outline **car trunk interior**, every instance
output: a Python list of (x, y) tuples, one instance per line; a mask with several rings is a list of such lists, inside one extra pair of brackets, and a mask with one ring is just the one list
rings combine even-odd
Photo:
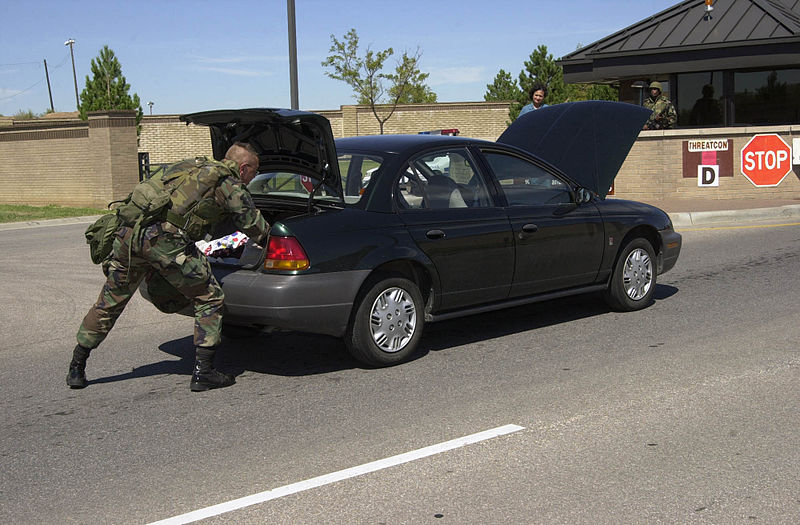
[[(262, 214), (267, 222), (271, 225), (288, 218), (308, 213), (308, 204), (303, 202), (254, 196), (253, 199), (256, 206)], [(208, 257), (212, 264), (237, 267), (238, 268), (254, 268), (263, 264), (263, 257), (266, 245), (257, 246), (252, 241), (248, 243), (224, 257)], [(237, 227), (230, 218), (219, 223), (210, 234), (212, 239), (218, 239), (237, 231)]]

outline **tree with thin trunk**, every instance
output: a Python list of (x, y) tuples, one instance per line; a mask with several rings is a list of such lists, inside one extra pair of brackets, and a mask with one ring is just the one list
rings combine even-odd
[(351, 87), (359, 104), (368, 105), (379, 124), (380, 131), (383, 135), (385, 122), (389, 120), (400, 103), (436, 102), (436, 94), (424, 83), (430, 74), (419, 71), (419, 62), (421, 55), (419, 48), (412, 54), (404, 52), (397, 62), (393, 73), (382, 72), (387, 59), (395, 53), (391, 47), (384, 50), (374, 51), (368, 46), (363, 56), (358, 55), (359, 38), (355, 29), (350, 29), (341, 40), (331, 35), (330, 55), (321, 64), (330, 70), (325, 72), (328, 77), (345, 82)]

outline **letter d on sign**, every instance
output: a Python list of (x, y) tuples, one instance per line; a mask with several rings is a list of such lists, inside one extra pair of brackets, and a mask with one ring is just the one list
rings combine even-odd
[(719, 187), (719, 165), (698, 165), (698, 187)]

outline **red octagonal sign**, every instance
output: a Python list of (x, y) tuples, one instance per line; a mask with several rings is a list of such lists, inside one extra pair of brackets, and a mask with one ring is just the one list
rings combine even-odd
[(791, 171), (791, 150), (787, 143), (777, 134), (757, 134), (741, 149), (741, 173), (757, 187), (768, 187), (777, 186)]

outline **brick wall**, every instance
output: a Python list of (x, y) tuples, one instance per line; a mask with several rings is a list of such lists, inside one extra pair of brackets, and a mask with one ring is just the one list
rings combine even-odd
[[(777, 133), (791, 147), (793, 138), (800, 137), (800, 125), (769, 126), (701, 129), (684, 129), (653, 131), (643, 131), (631, 150), (615, 181), (615, 196), (636, 200), (650, 200), (662, 198), (666, 196), (689, 199), (760, 199), (767, 198), (800, 199), (800, 166), (794, 166), (794, 170), (777, 187), (755, 187), (741, 172), (741, 150), (756, 133)], [(683, 141), (700, 139), (732, 139), (733, 176), (720, 176), (718, 187), (699, 187), (696, 177), (683, 178)]]
[(76, 206), (104, 207), (109, 201), (125, 197), (138, 181), (135, 111), (113, 111), (109, 112), (90, 112), (88, 121), (72, 120), (49, 120), (15, 121), (12, 126), (0, 126), (0, 203), (42, 205), (54, 204)]
[[(456, 128), (460, 130), (460, 135), (494, 141), (505, 129), (508, 116), (508, 103), (475, 102), (471, 103), (445, 103), (401, 105), (384, 125), (384, 134), (408, 133), (415, 134), (421, 131)], [(143, 118), (138, 150), (149, 154), (151, 164), (173, 162), (197, 155), (211, 155), (210, 136), (207, 127), (190, 125), (180, 122), (178, 114), (177, 115), (147, 116)], [(349, 105), (333, 111), (314, 111), (330, 120), (334, 138), (374, 134), (380, 133), (379, 124), (368, 106)], [(378, 107), (379, 114), (385, 115), (388, 107)]]
[[(88, 122), (75, 119), (44, 119), (29, 121), (0, 120), (0, 203), (53, 204), (103, 207), (110, 201), (125, 197), (138, 180), (137, 145), (133, 111), (93, 112)], [(800, 125), (710, 129), (685, 129), (641, 132), (615, 182), (616, 197), (644, 200), (653, 200), (665, 197), (721, 199), (741, 198), (745, 199), (762, 198), (800, 199), (800, 166), (775, 188), (757, 188), (740, 173), (740, 150), (756, 133), (778, 133), (791, 145), (791, 140), (800, 136)], [(435, 129), (458, 128), (462, 136), (494, 140), (506, 129), (507, 104), (476, 102), (408, 105), (400, 107), (385, 126), (385, 133), (413, 133)], [(211, 155), (210, 137), (207, 127), (181, 124), (177, 115), (144, 116), (138, 147), (138, 152), (149, 152), (151, 163), (167, 163), (198, 155)], [(733, 143), (733, 177), (720, 177), (720, 187), (698, 187), (696, 177), (684, 179), (682, 157), (683, 140), (708, 139), (731, 139)], [(339, 137), (378, 133), (378, 124), (368, 107), (349, 105), (333, 111), (318, 111), (330, 120), (334, 136)]]
[(166, 115), (164, 116), (144, 116), (142, 123), (142, 129), (139, 139), (138, 151), (149, 153), (150, 163), (169, 163), (200, 155), (211, 156), (212, 152), (209, 129), (204, 126), (188, 125), (180, 121), (178, 115)]

